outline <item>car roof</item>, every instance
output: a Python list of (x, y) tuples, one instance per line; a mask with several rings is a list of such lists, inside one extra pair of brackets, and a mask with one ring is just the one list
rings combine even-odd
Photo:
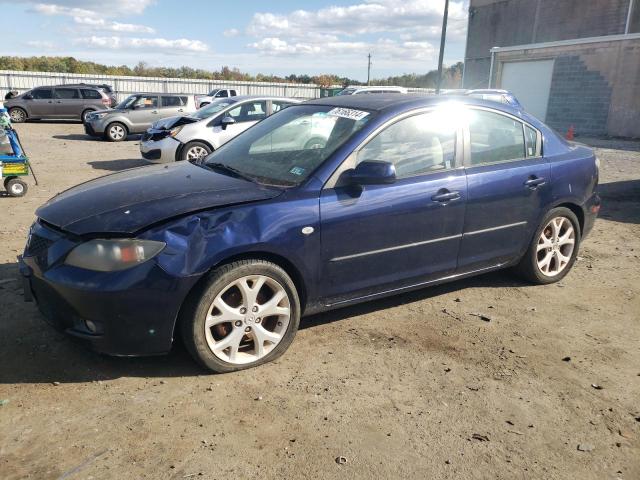
[(366, 95), (357, 95), (325, 97), (308, 101), (304, 104), (318, 105), (367, 110), (381, 112), (394, 110), (399, 111), (407, 111), (419, 108), (433, 106), (454, 101), (463, 104), (483, 106), (524, 118), (520, 110), (509, 105), (495, 102), (465, 95), (429, 95), (411, 93), (401, 96), (394, 94)]

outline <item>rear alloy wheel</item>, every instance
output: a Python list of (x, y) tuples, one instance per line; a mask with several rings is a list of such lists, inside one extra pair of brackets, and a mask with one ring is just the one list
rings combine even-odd
[(223, 373), (235, 371), (259, 365), (273, 360), (281, 355), (292, 342), (299, 325), (300, 315), (299, 299), (294, 284), (284, 270), (272, 263), (261, 260), (244, 260), (227, 265), (213, 272), (211, 279), (203, 288), (200, 296), (189, 311), (188, 316), (182, 319), (182, 331), (185, 344), (196, 360), (214, 372)]
[(21, 108), (16, 107), (9, 110), (9, 114), (10, 118), (13, 123), (21, 123), (25, 122), (27, 118), (27, 114), (26, 111)]
[(13, 197), (22, 197), (27, 193), (28, 187), (26, 183), (17, 178), (12, 178), (5, 182), (5, 187), (8, 194)]
[(205, 144), (201, 142), (190, 142), (183, 147), (181, 156), (182, 160), (192, 161), (199, 160), (205, 157), (211, 153), (211, 149)]
[(576, 216), (572, 211), (563, 207), (552, 210), (545, 216), (532, 241), (527, 252), (516, 269), (526, 278), (534, 283), (545, 284), (556, 282), (562, 279), (569, 272), (576, 258), (580, 241), (580, 227)]
[(127, 131), (126, 127), (122, 124), (117, 122), (115, 122), (108, 125), (105, 132), (106, 137), (109, 141), (116, 142), (123, 141), (127, 136)]

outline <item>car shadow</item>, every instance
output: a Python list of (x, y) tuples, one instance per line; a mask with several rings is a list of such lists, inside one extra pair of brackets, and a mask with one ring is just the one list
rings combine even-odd
[[(22, 283), (16, 263), (0, 265), (0, 302), (3, 306), (0, 316), (0, 384), (41, 383), (78, 383), (100, 381), (126, 377), (143, 377), (148, 378), (198, 376), (210, 374), (192, 359), (180, 341), (176, 341), (170, 353), (162, 356), (125, 358), (111, 357), (93, 352), (67, 335), (56, 330), (45, 323), (35, 303), (24, 301)], [(452, 283), (419, 290), (303, 318), (300, 329), (305, 329), (350, 319), (355, 316), (437, 297), (443, 294), (481, 286), (499, 288), (528, 285), (506, 272), (497, 272)]]
[[(74, 141), (96, 141), (107, 142), (100, 136), (95, 137), (87, 134), (61, 134), (57, 135), (53, 135), (52, 138), (56, 139)], [(143, 135), (140, 134), (129, 134), (123, 142), (139, 141)]]
[(635, 179), (601, 184), (598, 187), (598, 192), (602, 200), (602, 204), (599, 217), (606, 219), (624, 223), (640, 224), (640, 179)]
[(152, 165), (151, 163), (143, 159), (119, 159), (117, 160), (93, 161), (87, 163), (94, 169), (109, 171), (114, 172), (135, 168), (139, 167)]

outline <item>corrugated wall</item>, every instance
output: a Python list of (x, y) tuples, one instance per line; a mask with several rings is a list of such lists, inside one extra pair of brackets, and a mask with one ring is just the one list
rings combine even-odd
[(174, 93), (205, 94), (215, 88), (231, 88), (236, 89), (239, 95), (274, 95), (298, 98), (320, 98), (320, 86), (312, 84), (241, 82), (216, 80), (119, 76), (20, 71), (12, 71), (0, 70), (0, 100), (9, 90), (17, 90), (21, 93), (38, 86), (55, 85), (74, 83), (106, 83), (113, 87), (120, 101), (132, 93), (146, 92), (153, 93)]

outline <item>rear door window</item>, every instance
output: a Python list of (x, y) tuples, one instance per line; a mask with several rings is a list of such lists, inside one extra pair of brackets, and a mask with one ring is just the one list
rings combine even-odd
[(165, 107), (177, 107), (184, 106), (186, 103), (186, 97), (174, 96), (162, 96), (162, 106)]
[(488, 111), (471, 109), (469, 117), (470, 153), (472, 165), (510, 161), (525, 158), (525, 145), (522, 123), (505, 115)]
[(277, 101), (273, 101), (272, 104), (272, 114), (275, 113), (288, 106), (291, 105), (291, 102)]
[(83, 98), (86, 99), (100, 99), (103, 97), (102, 96), (99, 91), (95, 90), (87, 89), (82, 89), (81, 92)]
[(52, 99), (53, 95), (53, 93), (52, 89), (49, 89), (44, 88), (40, 89), (36, 89), (31, 92), (32, 95), (34, 99)]
[(56, 88), (55, 91), (55, 98), (60, 99), (79, 99), (80, 97), (78, 89), (66, 88)]

